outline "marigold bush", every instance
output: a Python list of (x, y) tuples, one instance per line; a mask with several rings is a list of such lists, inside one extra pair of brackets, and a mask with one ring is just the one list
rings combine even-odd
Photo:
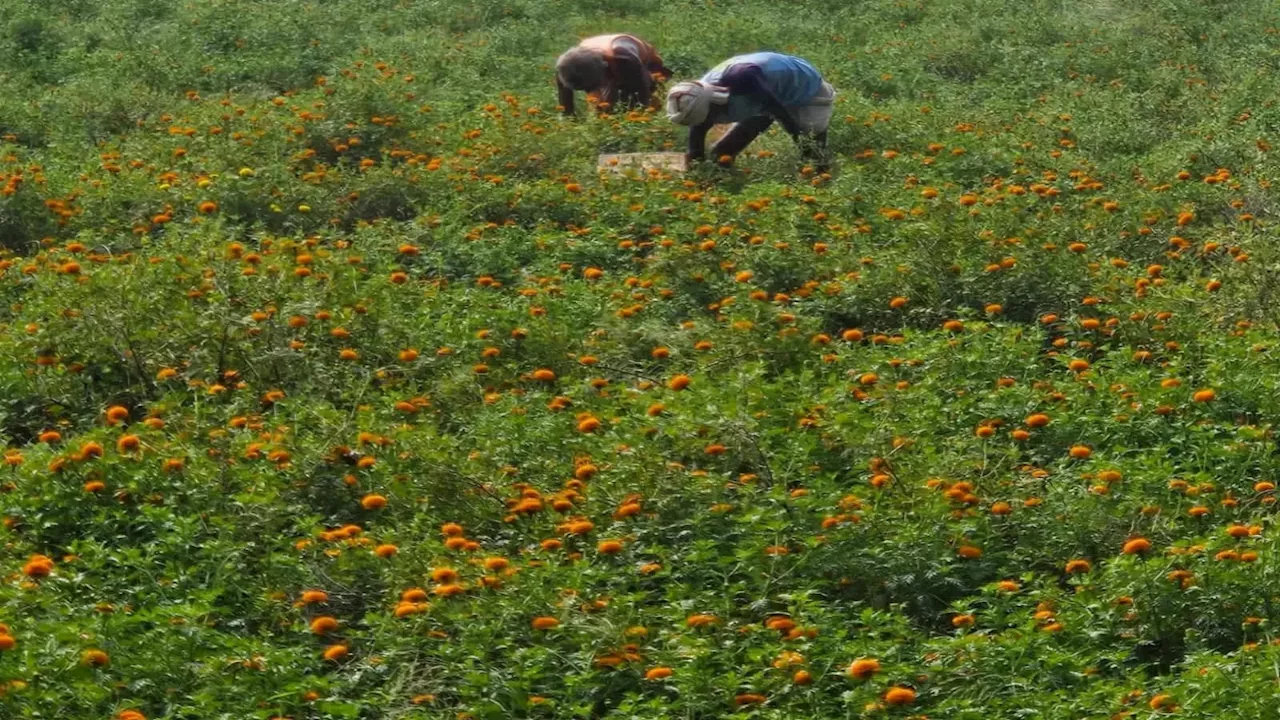
[[(895, 4), (595, 2), (394, 3), (18, 2), (0, 22), (0, 387), (0, 524), (6, 569), (0, 588), (0, 718), (447, 718), (922, 717), (937, 718), (1270, 717), (1279, 647), (1272, 640), (1280, 364), (1276, 306), (1274, 53), (1280, 9), (1269, 3), (1080, 3), (1029, 8), (1011, 0)], [(734, 51), (784, 47), (812, 61), (836, 88), (829, 173), (804, 164), (785, 132), (771, 129), (731, 163), (708, 163), (684, 173), (596, 166), (599, 153), (680, 151), (686, 136), (655, 108), (604, 107), (571, 121), (556, 113), (551, 65), (579, 36), (620, 28), (654, 40), (678, 79), (696, 77)]]

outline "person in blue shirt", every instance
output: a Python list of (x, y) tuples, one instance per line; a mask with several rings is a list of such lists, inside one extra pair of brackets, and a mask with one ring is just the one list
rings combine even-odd
[(730, 58), (706, 73), (700, 80), (677, 83), (667, 94), (667, 116), (673, 122), (690, 127), (688, 157), (691, 161), (704, 159), (706, 136), (713, 124), (732, 123), (732, 127), (710, 148), (713, 158), (735, 157), (776, 121), (800, 144), (805, 160), (817, 160), (824, 165), (827, 133), (833, 110), (835, 91), (813, 66), (801, 58), (773, 52), (758, 52)]

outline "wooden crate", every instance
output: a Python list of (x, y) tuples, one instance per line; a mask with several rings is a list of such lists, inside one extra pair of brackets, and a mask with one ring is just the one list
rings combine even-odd
[[(624, 174), (633, 172), (638, 173), (653, 169), (671, 173), (683, 173), (689, 169), (685, 154), (680, 152), (658, 152), (656, 153), (635, 153), (603, 154), (599, 155), (598, 164), (599, 169)], [(727, 132), (732, 124), (716, 124), (709, 130), (706, 142), (709, 147)]]
[(600, 154), (597, 166), (602, 170), (620, 173), (634, 172), (639, 173), (652, 169), (656, 169), (664, 172), (681, 173), (687, 171), (687, 161), (684, 153), (674, 152), (664, 152), (660, 153), (638, 153)]

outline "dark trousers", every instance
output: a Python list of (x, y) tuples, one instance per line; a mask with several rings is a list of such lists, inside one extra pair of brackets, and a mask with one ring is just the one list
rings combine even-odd
[[(734, 124), (729, 131), (714, 144), (710, 151), (711, 157), (717, 160), (723, 156), (735, 157), (760, 135), (766, 131), (775, 121), (773, 117), (768, 115), (761, 115)], [(825, 167), (827, 163), (826, 152), (827, 131), (818, 133), (802, 135), (797, 138), (804, 162), (817, 162)]]

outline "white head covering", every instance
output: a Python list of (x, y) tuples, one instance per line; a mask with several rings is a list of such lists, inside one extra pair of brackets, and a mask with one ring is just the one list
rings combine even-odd
[(676, 83), (668, 93), (666, 110), (668, 118), (675, 123), (688, 126), (699, 125), (706, 121), (712, 104), (723, 105), (728, 103), (729, 93), (727, 88), (696, 81)]

